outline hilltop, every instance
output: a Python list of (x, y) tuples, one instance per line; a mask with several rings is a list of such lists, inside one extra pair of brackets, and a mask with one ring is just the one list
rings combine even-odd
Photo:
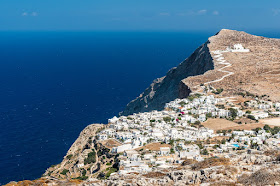
[[(164, 104), (177, 98), (185, 98), (193, 92), (201, 92), (210, 91), (214, 92), (218, 89), (223, 89), (222, 95), (229, 96), (239, 94), (254, 94), (260, 96), (265, 96), (269, 99), (275, 101), (280, 100), (280, 96), (279, 92), (280, 88), (280, 54), (280, 39), (274, 39), (251, 35), (241, 31), (223, 29), (215, 35), (211, 37), (203, 44), (199, 47), (185, 60), (176, 67), (172, 68), (165, 76), (157, 79), (138, 97), (129, 103), (126, 108), (121, 114), (126, 115), (134, 113), (155, 110), (160, 110), (164, 108)], [(224, 51), (228, 48), (233, 48), (235, 44), (240, 44), (244, 48), (249, 50), (249, 52), (226, 52), (222, 53), (224, 60), (231, 65), (225, 68), (226, 65), (220, 62), (215, 56), (215, 51)], [(231, 75), (223, 78), (227, 74), (225, 71), (231, 72)], [(222, 81), (207, 83), (213, 81), (221, 79), (223, 77)], [(224, 67), (224, 71), (219, 70)]]

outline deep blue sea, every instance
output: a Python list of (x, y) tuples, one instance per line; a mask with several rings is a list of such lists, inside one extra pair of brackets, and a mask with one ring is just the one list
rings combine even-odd
[[(139, 95), (155, 78), (163, 76), (172, 67), (176, 66), (187, 57), (201, 44), (216, 32), (0, 32), (0, 161), (0, 185), (13, 180), (34, 179), (39, 178), (50, 165), (60, 163), (62, 159), (83, 128), (92, 123), (106, 123), (108, 119), (122, 111), (127, 103)], [(271, 33), (264, 36), (277, 37), (277, 33)]]

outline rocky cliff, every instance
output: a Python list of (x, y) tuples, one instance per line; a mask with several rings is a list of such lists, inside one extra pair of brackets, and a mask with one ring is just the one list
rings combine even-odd
[(73, 179), (76, 180), (90, 180), (98, 177), (101, 179), (106, 177), (112, 169), (116, 171), (118, 168), (117, 154), (112, 154), (107, 146), (101, 143), (96, 141), (96, 133), (101, 130), (107, 127), (107, 125), (99, 124), (93, 124), (86, 127), (80, 134), (76, 141), (71, 146), (63, 160), (60, 164), (54, 165), (47, 169), (43, 177), (44, 179), (65, 180)]
[(190, 76), (194, 76), (202, 74), (209, 70), (214, 69), (214, 64), (208, 47), (209, 41), (203, 44), (192, 53), (192, 55), (178, 65), (178, 67), (175, 67), (168, 71), (166, 76), (154, 80), (152, 84), (138, 97), (134, 100), (129, 103), (126, 108), (121, 114), (124, 115), (129, 115), (135, 113), (148, 111), (155, 110), (159, 110), (163, 109), (166, 102), (169, 102), (177, 98), (182, 98), (188, 96), (190, 92), (189, 88), (183, 83), (181, 81), (186, 78)]
[[(279, 78), (280, 72), (280, 40), (251, 35), (244, 32), (225, 29), (223, 29), (215, 35), (209, 38), (208, 41), (195, 50), (192, 55), (185, 60), (176, 67), (169, 70), (166, 76), (157, 79), (138, 97), (129, 103), (121, 115), (129, 115), (135, 113), (163, 109), (165, 104), (177, 98), (187, 97), (192, 92), (198, 92), (206, 88), (222, 89), (225, 96), (249, 92), (256, 95), (261, 96), (265, 95), (270, 99), (276, 101), (280, 101), (280, 82)], [(226, 51), (227, 48), (232, 47), (237, 44), (240, 44), (251, 52), (230, 52)], [(223, 57), (214, 53), (218, 51), (222, 51)]]

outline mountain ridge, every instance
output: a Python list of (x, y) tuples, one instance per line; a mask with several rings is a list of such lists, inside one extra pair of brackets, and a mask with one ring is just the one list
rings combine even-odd
[[(252, 73), (255, 71), (264, 71), (259, 68), (267, 69), (265, 71), (273, 70), (267, 65), (263, 65), (260, 67), (259, 61), (266, 61), (270, 60), (271, 65), (275, 63), (280, 67), (280, 63), (277, 63), (280, 59), (278, 53), (280, 46), (280, 39), (273, 39), (252, 35), (245, 32), (227, 29), (222, 29), (200, 46), (187, 58), (176, 67), (171, 68), (164, 77), (158, 78), (139, 96), (126, 105), (125, 110), (119, 114), (122, 115), (129, 115), (134, 113), (143, 112), (154, 110), (161, 110), (164, 108), (164, 104), (174, 99), (187, 97), (191, 92), (196, 92), (200, 85), (223, 76), (225, 73), (218, 70), (224, 67), (222, 63), (219, 63), (214, 57), (213, 51), (220, 50), (225, 50), (229, 47), (233, 47), (234, 44), (239, 44), (251, 50), (246, 54), (242, 52), (240, 53), (230, 52), (224, 54), (225, 60), (234, 62), (235, 63), (229, 63), (234, 66), (230, 67), (238, 74), (230, 77), (223, 78), (222, 82), (211, 83), (208, 88), (213, 88), (213, 86), (224, 90), (223, 94), (228, 95), (236, 94), (239, 92), (250, 92), (257, 94), (268, 84), (275, 85), (276, 88), (280, 83), (277, 79), (268, 83), (257, 76), (262, 72)], [(262, 46), (275, 49), (269, 52), (276, 57), (272, 61), (269, 56), (263, 56), (263, 53), (270, 51), (262, 50)], [(268, 95), (274, 100), (279, 100), (280, 98), (275, 91), (265, 91), (264, 95)], [(256, 82), (252, 82), (254, 78), (258, 80), (259, 84), (263, 83), (265, 85), (255, 86)], [(251, 73), (240, 71), (237, 69), (248, 69)], [(250, 67), (243, 63), (252, 63)], [(257, 56), (260, 60), (255, 62)], [(247, 76), (251, 81), (246, 80)], [(241, 62), (235, 62), (237, 60)], [(239, 84), (235, 82), (241, 82)]]
[[(126, 108), (120, 115), (128, 115), (137, 112), (144, 112), (146, 111), (163, 109), (165, 103), (175, 99), (179, 97), (181, 98), (186, 97), (190, 93), (187, 89), (183, 89), (184, 84), (180, 84), (181, 80), (187, 77), (202, 74), (209, 70), (214, 68), (214, 64), (211, 56), (207, 46), (208, 41), (199, 47), (186, 59), (182, 62), (176, 67), (171, 68), (164, 77), (158, 78), (138, 97), (129, 103)], [(185, 91), (178, 91), (183, 90)]]

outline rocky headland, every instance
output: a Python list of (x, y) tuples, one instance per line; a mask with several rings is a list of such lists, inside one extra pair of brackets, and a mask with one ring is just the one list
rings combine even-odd
[(166, 76), (157, 79), (138, 97), (129, 103), (120, 116), (110, 119), (107, 124), (93, 124), (88, 126), (82, 131), (65, 156), (62, 162), (47, 169), (41, 178), (31, 181), (9, 182), (8, 186), (15, 185), (279, 185), (280, 181), (280, 92), (280, 40), (251, 35), (240, 31), (223, 29), (199, 47), (184, 61), (167, 72)]

